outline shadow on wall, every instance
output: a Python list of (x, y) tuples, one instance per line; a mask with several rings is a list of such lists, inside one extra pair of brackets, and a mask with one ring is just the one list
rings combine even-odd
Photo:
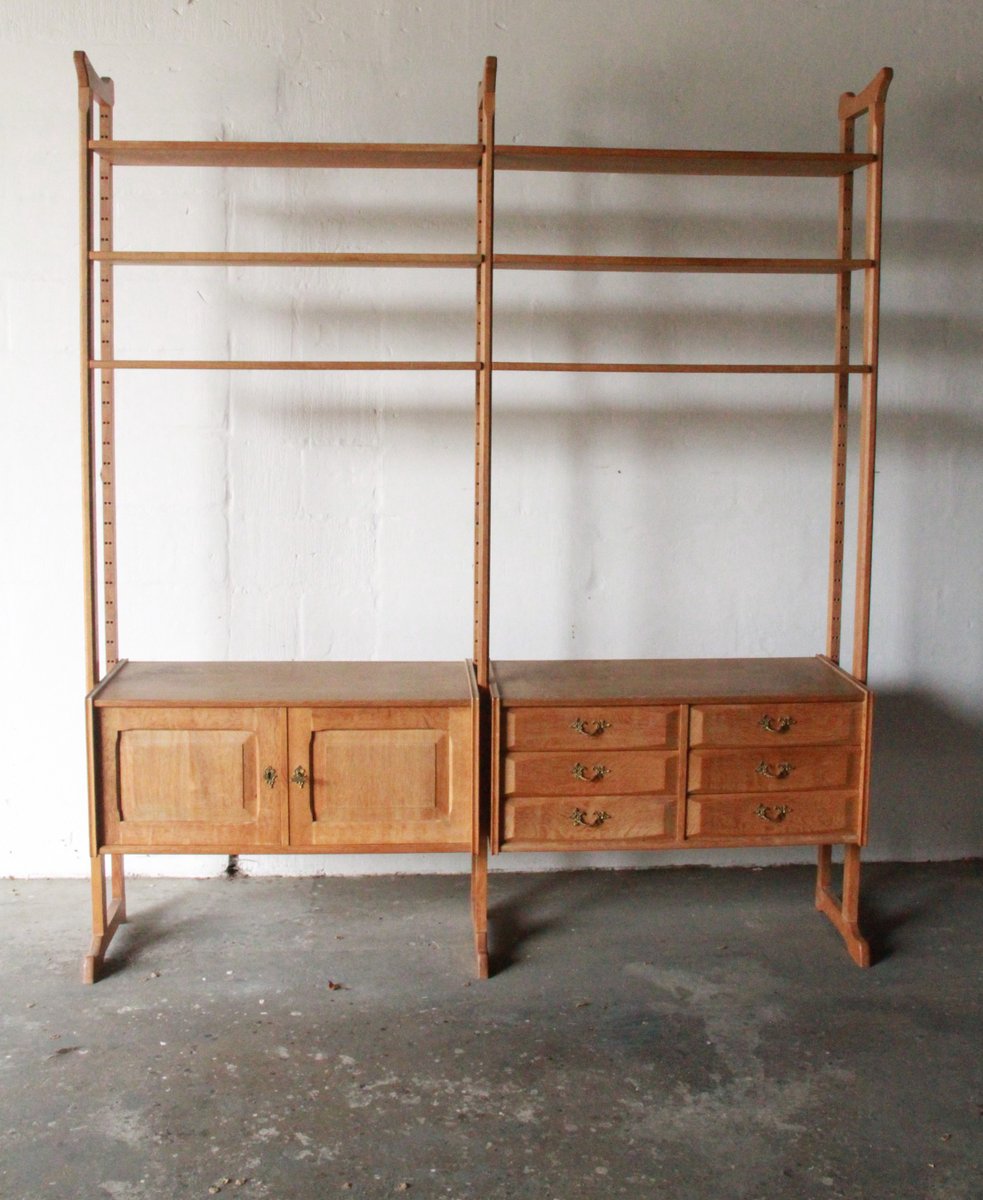
[(932, 857), (941, 858), (965, 855), (967, 847), (983, 857), (983, 724), (966, 719), (927, 693), (882, 691), (876, 694), (873, 739), (871, 794), (870, 854), (878, 859), (915, 860), (926, 857), (924, 847), (932, 847)]

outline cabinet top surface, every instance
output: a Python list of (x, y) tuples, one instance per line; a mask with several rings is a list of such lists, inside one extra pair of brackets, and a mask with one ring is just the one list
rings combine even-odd
[(598, 701), (641, 702), (750, 702), (776, 699), (861, 700), (865, 690), (822, 658), (810, 658), (518, 661), (494, 661), (491, 668), (492, 683), (506, 704), (594, 703)]
[(95, 706), (251, 705), (258, 706), (427, 705), (469, 705), (472, 693), (469, 663), (462, 661), (420, 662), (126, 662), (94, 691)]

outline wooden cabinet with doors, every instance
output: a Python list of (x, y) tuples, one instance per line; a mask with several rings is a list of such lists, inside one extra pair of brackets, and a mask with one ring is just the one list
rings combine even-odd
[[(315, 269), (466, 270), (475, 276), (475, 329), (479, 346), (490, 323), (489, 117), (493, 101), (494, 62), (489, 62), (478, 91), (478, 141), (466, 144), (291, 143), (119, 141), (113, 135), (114, 88), (79, 51), (75, 56), (79, 95), (82, 452), (93, 939), (82, 969), (85, 981), (95, 981), (117, 927), (125, 918), (124, 857), (134, 853), (239, 853), (456, 852), (470, 855), (472, 914), (477, 973), (487, 975), (486, 902), (487, 841), (479, 814), (479, 696), (472, 662), (136, 662), (121, 658), (116, 551), (116, 378), (118, 373), (166, 370), (456, 371), (466, 379), (462, 394), (469, 408), (487, 392), (490, 364), (477, 358), (472, 343), (459, 360), (202, 361), (116, 358), (114, 347), (114, 276), (144, 266), (286, 266)], [(412, 170), (470, 172), (476, 179), (476, 245), (461, 253), (153, 251), (114, 246), (114, 172), (147, 166), (241, 169)], [(108, 895), (104, 860), (112, 864)]]

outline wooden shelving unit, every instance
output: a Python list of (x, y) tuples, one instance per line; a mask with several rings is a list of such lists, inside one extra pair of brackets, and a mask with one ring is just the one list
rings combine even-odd
[[(478, 975), (487, 976), (487, 852), (508, 850), (817, 844), (819, 860), (816, 900), (862, 966), (870, 956), (857, 924), (860, 847), (866, 839), (872, 697), (866, 686), (876, 404), (884, 99), (892, 72), (883, 70), (862, 93), (840, 98), (840, 149), (836, 154), (495, 146), (495, 59), (488, 59), (479, 89), (477, 139), (473, 145), (115, 141), (112, 128), (114, 87), (77, 51), (79, 110), (82, 452), (93, 938), (82, 975), (93, 982), (125, 912), (125, 853), (216, 852), (471, 851), (471, 902)], [(115, 550), (115, 375), (121, 371), (465, 371), (475, 378), (474, 658), (457, 663), (137, 663), (120, 657)], [(492, 386), (495, 372), (829, 374), (834, 382), (829, 604), (825, 653), (814, 659), (493, 663), (489, 639)], [(149, 266), (459, 269), (475, 271), (474, 356), (452, 360), (205, 360), (116, 358), (113, 335), (115, 270)], [(834, 275), (836, 340), (830, 363), (495, 361), (492, 353), (494, 270)], [(474, 253), (171, 252), (114, 247), (113, 170), (146, 166), (474, 171), (476, 236)], [(839, 179), (839, 232), (835, 256), (827, 258), (680, 257), (495, 253), (494, 245), (495, 170)], [(862, 377), (853, 659), (849, 672), (840, 665), (849, 376)], [(858, 271), (864, 279), (864, 332), (860, 361), (850, 360), (850, 279)], [(853, 176), (868, 173), (864, 254), (855, 256), (852, 236)], [(842, 897), (831, 884), (831, 847), (845, 846)], [(868, 115), (867, 151), (855, 153), (855, 122)]]
[[(763, 258), (677, 258), (495, 254), (495, 269), (741, 273), (832, 274), (837, 278), (834, 357), (830, 363), (645, 363), (495, 362), (494, 371), (828, 374), (834, 379), (828, 617), (825, 654), (812, 659), (477, 662), (479, 679), (487, 672), (492, 705), (490, 792), (492, 851), (644, 850), (811, 844), (818, 846), (817, 906), (834, 923), (855, 963), (869, 965), (869, 947), (858, 927), (859, 856), (867, 831), (872, 695), (866, 688), (877, 376), (884, 101), (892, 72), (885, 68), (858, 97), (849, 92), (839, 100), (840, 153), (820, 154), (532, 147), (499, 147), (494, 168), (507, 170), (789, 177), (839, 177), (837, 254), (829, 259)], [(860, 375), (862, 386), (853, 659), (849, 672), (840, 666), (849, 376)], [(860, 168), (868, 172), (864, 255), (855, 257), (852, 238), (853, 176)], [(862, 357), (851, 362), (850, 331), (851, 276), (864, 273)], [(844, 846), (842, 896), (832, 889), (832, 846)], [(868, 115), (867, 153), (854, 153), (855, 122)], [(489, 621), (487, 593), (479, 604), (480, 620)]]

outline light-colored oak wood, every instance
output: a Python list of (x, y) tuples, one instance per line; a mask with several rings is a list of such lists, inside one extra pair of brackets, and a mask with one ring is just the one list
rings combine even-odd
[(860, 850), (858, 845), (849, 844), (844, 847), (843, 890), (842, 899), (836, 897), (831, 884), (831, 868), (832, 856), (831, 847), (820, 847), (817, 876), (816, 907), (829, 919), (843, 939), (848, 952), (855, 963), (862, 968), (869, 968), (871, 961), (870, 948), (858, 925)]
[(584, 753), (600, 752), (612, 748), (658, 748), (678, 745), (678, 707), (653, 705), (632, 707), (619, 705), (595, 706), (553, 708), (537, 707), (508, 709), (505, 720), (504, 745), (506, 749), (549, 750), (571, 749)]
[(469, 708), (349, 708), (315, 709), (291, 708), (289, 714), (290, 844), (320, 847), (367, 844), (397, 848), (408, 843), (425, 847), (428, 842), (470, 844), (472, 828), (473, 717)]
[(90, 365), (101, 370), (186, 370), (251, 371), (469, 371), (476, 369), (476, 363), (469, 360), (230, 360), (131, 359), (121, 360), (105, 360), (93, 359)]
[(865, 272), (863, 330), (863, 358), (868, 370), (862, 384), (858, 492), (858, 520), (852, 674), (864, 682), (867, 677), (869, 641), (871, 573), (877, 410), (879, 345), (880, 281), (884, 126), (884, 101), (892, 76), (890, 69), (884, 68), (853, 103), (841, 104), (841, 114), (845, 106), (851, 113), (868, 112), (868, 149), (875, 158), (867, 173), (865, 236), (866, 255), (874, 264)]
[(851, 744), (859, 745), (862, 735), (864, 712), (860, 696), (856, 703), (784, 702), (780, 704), (698, 705), (692, 709), (690, 725), (690, 746), (759, 746), (769, 755), (783, 755), (789, 746)]
[(135, 251), (101, 250), (90, 253), (91, 261), (121, 265), (166, 266), (191, 265), (282, 266), (421, 268), (475, 268), (479, 263), (479, 256), (475, 254), (453, 253), (379, 253), (357, 252), (241, 252)]
[(491, 672), (504, 706), (619, 704), (627, 705), (697, 703), (748, 703), (769, 701), (860, 700), (866, 692), (862, 687), (820, 657), (808, 658), (661, 659), (601, 660), (494, 660)]
[(498, 149), (497, 169), (508, 171), (547, 171), (609, 173), (806, 177), (813, 176), (833, 177), (871, 164), (872, 156), (867, 154), (726, 151), (502, 145)]
[(766, 747), (695, 750), (689, 756), (689, 793), (779, 793), (795, 790), (856, 788), (861, 777), (862, 746), (778, 746)]
[[(101, 535), (103, 590), (103, 648), (105, 667), (110, 670), (119, 660), (119, 641), (116, 548), (115, 401), (115, 379), (113, 370), (101, 370), (100, 375), (100, 422), (98, 442), (101, 460), (99, 475), (102, 498), (102, 526)], [(113, 271), (111, 263), (103, 260), (99, 266), (99, 358), (111, 360), (114, 356), (114, 312)], [(111, 163), (99, 160), (99, 245), (101, 253), (111, 253), (113, 244), (113, 184)], [(99, 112), (99, 141), (112, 138), (112, 107), (101, 106)]]
[(230, 841), (242, 846), (276, 844), (280, 841), (286, 788), (282, 749), (286, 743), (286, 712), (277, 708), (136, 708), (114, 707), (97, 711), (97, 740), (99, 771), (99, 847), (140, 846), (150, 851), (157, 845), (172, 845), (199, 852), (221, 851)]
[(567, 796), (579, 803), (591, 803), (597, 796), (643, 794), (675, 794), (680, 754), (675, 751), (636, 750), (606, 750), (598, 748), (582, 752), (538, 752), (518, 751), (507, 754), (504, 759), (503, 788), (504, 796)]
[(93, 99), (102, 106), (111, 107), (114, 103), (114, 85), (111, 78), (99, 76), (86, 55), (83, 51), (75, 51), (73, 57), (80, 92), (88, 91)]
[(476, 169), (480, 157), (480, 146), (464, 144), (405, 144), (194, 141), (117, 141), (92, 146), (103, 157), (118, 166), (194, 166), (236, 168), (258, 168)]
[(695, 841), (705, 836), (711, 838), (758, 839), (758, 845), (771, 839), (773, 833), (785, 839), (795, 838), (807, 841), (823, 838), (843, 840), (857, 837), (858, 803), (857, 789), (789, 792), (773, 797), (752, 794), (690, 795), (687, 802), (687, 837)]
[(494, 371), (533, 372), (593, 373), (734, 374), (869, 374), (871, 368), (865, 364), (856, 364), (845, 368), (835, 364), (713, 363), (659, 363), (599, 362), (503, 361), (494, 363)]
[(869, 268), (873, 264), (867, 259), (851, 259), (846, 254), (837, 259), (706, 257), (607, 256), (589, 255), (530, 254), (495, 254), (494, 269), (515, 270), (626, 272), (785, 274), (837, 274)]
[(469, 665), (463, 661), (450, 662), (128, 662), (96, 691), (92, 699), (96, 706), (150, 707), (273, 706), (323, 707), (328, 706), (470, 706)]
[(638, 843), (660, 843), (674, 838), (676, 798), (663, 796), (625, 796), (613, 795), (596, 802), (576, 798), (534, 797), (508, 798), (503, 805), (503, 847), (510, 849), (563, 849), (586, 850), (597, 848), (640, 848)]

